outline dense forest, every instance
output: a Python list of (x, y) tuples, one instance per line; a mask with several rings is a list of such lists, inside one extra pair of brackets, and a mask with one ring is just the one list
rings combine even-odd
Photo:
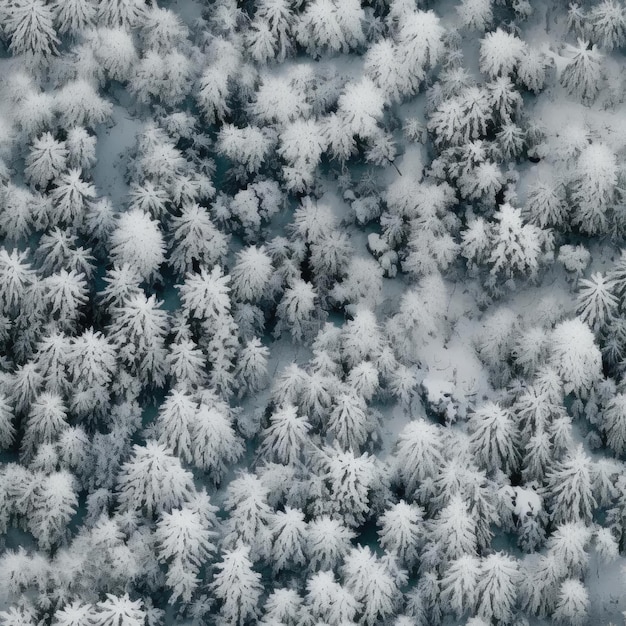
[(626, 606), (626, 337), (626, 5), (617, 0), (289, 0), (0, 0), (0, 626), (157, 626), (161, 625), (370, 626), (618, 625)]

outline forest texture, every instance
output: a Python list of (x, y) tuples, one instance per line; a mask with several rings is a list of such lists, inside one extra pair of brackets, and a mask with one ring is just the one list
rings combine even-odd
[(463, 626), (621, 624), (626, 606), (626, 381), (626, 186), (626, 8), (621, 0), (432, 0), (0, 0), (0, 626), (157, 626), (176, 623), (223, 626)]

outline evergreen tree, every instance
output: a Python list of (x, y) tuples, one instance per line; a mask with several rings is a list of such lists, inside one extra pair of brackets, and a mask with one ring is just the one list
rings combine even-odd
[(102, 0), (98, 7), (98, 18), (104, 21), (105, 24), (112, 27), (122, 26), (127, 27), (136, 25), (143, 12), (143, 6), (140, 0)]
[(428, 478), (434, 478), (443, 462), (443, 443), (437, 427), (423, 420), (417, 420), (408, 424), (399, 435), (396, 454), (396, 464), (398, 472), (407, 489), (410, 493), (415, 491), (421, 482)]
[(517, 561), (501, 552), (496, 552), (483, 559), (481, 563), (480, 576), (477, 587), (477, 596), (478, 600), (477, 607), (478, 613), (487, 620), (495, 619), (506, 623), (511, 620), (518, 594), (519, 570)]
[(194, 413), (189, 426), (189, 431), (191, 442), (191, 453), (195, 466), (209, 472), (213, 481), (218, 484), (222, 479), (227, 470), (229, 463), (233, 463), (240, 458), (244, 450), (243, 443), (235, 431), (231, 420), (226, 408), (217, 404), (201, 402), (198, 409)]
[(167, 511), (179, 506), (189, 499), (193, 491), (192, 475), (182, 467), (179, 460), (171, 454), (169, 450), (154, 441), (147, 441), (145, 446), (134, 445), (132, 457), (122, 465), (118, 480), (118, 500), (122, 511), (144, 511), (149, 517), (158, 512)]
[(567, 392), (572, 391), (584, 397), (591, 385), (601, 377), (601, 356), (600, 352), (595, 344), (593, 335), (588, 326), (581, 321), (575, 319), (562, 322), (555, 327), (552, 336), (549, 364), (556, 369), (560, 376)]
[(42, 0), (18, 0), (11, 3), (7, 12), (4, 28), (11, 38), (10, 49), (15, 54), (21, 54), (28, 53), (36, 57), (40, 56), (44, 57), (56, 53), (59, 41), (54, 28), (54, 11)]
[(602, 78), (602, 65), (603, 57), (595, 46), (589, 46), (587, 42), (579, 39), (577, 46), (568, 46), (568, 51), (571, 59), (560, 75), (560, 82), (570, 94), (577, 96), (584, 103), (589, 104), (593, 102), (597, 96)]
[(54, 0), (53, 7), (60, 33), (65, 33), (76, 34), (85, 29), (93, 24), (96, 13), (96, 7), (92, 0)]
[(273, 568), (276, 572), (288, 568), (294, 569), (305, 564), (304, 550), (307, 532), (307, 525), (302, 511), (285, 506), (285, 511), (276, 513), (271, 522), (270, 529), (273, 538), (271, 551)]
[(358, 456), (351, 450), (343, 452), (335, 448), (327, 448), (324, 452), (324, 456), (321, 475), (324, 479), (329, 489), (328, 502), (349, 526), (359, 526), (365, 521), (371, 512), (370, 501), (371, 492), (380, 480), (380, 472), (374, 459), (366, 453)]
[(435, 545), (444, 558), (448, 560), (457, 559), (465, 554), (477, 555), (476, 523), (467, 503), (459, 493), (450, 496), (450, 501), (430, 524), (429, 538)]
[(568, 579), (561, 584), (556, 609), (554, 613), (554, 617), (557, 622), (567, 624), (574, 626), (580, 626), (586, 622), (590, 602), (589, 597), (584, 585), (580, 581), (573, 579)]
[(145, 613), (142, 599), (132, 601), (127, 592), (122, 596), (117, 596), (107, 593), (106, 599), (97, 603), (94, 623), (98, 626), (140, 626), (145, 623)]
[(622, 456), (626, 450), (626, 395), (620, 393), (615, 395), (609, 402), (605, 410), (602, 415), (602, 428), (605, 432), (607, 437), (607, 444), (616, 455)]
[(325, 515), (309, 521), (306, 539), (306, 552), (310, 569), (316, 571), (336, 568), (351, 548), (351, 541), (356, 535), (338, 520)]
[(269, 626), (274, 623), (281, 623), (290, 626), (296, 626), (299, 620), (306, 615), (306, 610), (303, 606), (303, 600), (295, 589), (284, 588), (276, 588), (270, 594), (265, 603), (263, 612), (264, 616), (263, 620), (261, 624)]
[(592, 529), (581, 522), (575, 522), (562, 524), (555, 529), (547, 543), (548, 553), (554, 560), (553, 566), (561, 578), (568, 575), (579, 576), (586, 571), (589, 561), (589, 552), (587, 552), (593, 535)]
[(274, 460), (287, 465), (296, 463), (301, 457), (304, 451), (311, 426), (307, 418), (297, 414), (297, 409), (292, 405), (285, 405), (271, 415), (268, 428), (263, 431), (263, 438), (259, 450), (260, 454), (269, 460)]
[(43, 134), (33, 142), (32, 147), (26, 160), (25, 174), (31, 183), (40, 187), (45, 188), (48, 183), (59, 176), (67, 166), (68, 152), (64, 142), (58, 142), (49, 132)]
[(78, 499), (75, 481), (71, 473), (64, 471), (50, 473), (46, 475), (33, 475), (33, 485), (29, 500), (29, 505), (26, 517), (28, 530), (35, 536), (40, 547), (44, 549), (50, 549), (65, 538), (68, 524), (76, 512), (78, 505)]
[(552, 519), (555, 524), (560, 524), (566, 522), (582, 521), (586, 523), (590, 523), (596, 504), (592, 488), (591, 463), (589, 457), (585, 454), (581, 444), (576, 449), (572, 450), (563, 460), (557, 464), (552, 472), (548, 477), (552, 510)]
[(470, 433), (470, 447), (474, 452), (475, 458), (489, 470), (504, 469), (508, 474), (516, 469), (518, 464), (518, 435), (511, 412), (495, 403), (489, 403), (480, 407), (474, 411), (469, 421)]
[(519, 38), (512, 34), (505, 32), (500, 27), (494, 31), (489, 33), (481, 40), (480, 57), (480, 68), (481, 72), (492, 77), (500, 75), (506, 76), (512, 73), (517, 67), (526, 50), (526, 45)]
[[(228, 245), (228, 238), (218, 230), (212, 221), (208, 212), (197, 204), (193, 203), (184, 205), (179, 215), (172, 217), (168, 227), (170, 235), (170, 244), (171, 253), (169, 259), (170, 264), (178, 275), (183, 276), (192, 270), (196, 262), (201, 265), (212, 266), (225, 256)], [(147, 197), (142, 201), (148, 201)]]
[(263, 245), (259, 248), (252, 246), (240, 251), (237, 255), (237, 261), (231, 273), (233, 284), (233, 292), (236, 298), (243, 301), (257, 302), (267, 296), (273, 269), (271, 259)]
[(328, 429), (342, 448), (357, 451), (363, 446), (371, 429), (372, 423), (367, 413), (367, 409), (364, 399), (353, 393), (342, 393), (335, 399), (334, 406), (329, 416)]
[(338, 583), (332, 571), (321, 571), (308, 578), (306, 599), (308, 607), (313, 615), (333, 626), (353, 621), (361, 606), (349, 590)]
[(622, 47), (626, 41), (626, 12), (622, 4), (614, 0), (604, 0), (594, 6), (590, 12), (588, 18), (590, 25), (591, 36), (594, 42), (599, 44), (609, 51), (616, 48)]
[(572, 183), (572, 197), (575, 207), (574, 222), (579, 225), (582, 231), (591, 234), (607, 232), (611, 227), (611, 210), (616, 200), (616, 189), (618, 178), (618, 170), (616, 157), (612, 150), (606, 145), (598, 142), (585, 147), (579, 155)]
[(379, 517), (380, 530), (378, 531), (380, 544), (386, 551), (398, 558), (400, 562), (408, 568), (414, 567), (418, 559), (419, 547), (423, 540), (424, 532), (423, 518), (424, 512), (417, 504), (409, 504), (402, 500), (397, 504), (393, 505)]
[(386, 619), (395, 613), (401, 595), (397, 587), (396, 582), (388, 568), (366, 547), (361, 546), (350, 551), (346, 557), (342, 569), (342, 573), (346, 587), (358, 602), (362, 603), (362, 622), (371, 625), (382, 619)]
[(0, 393), (0, 449), (7, 449), (13, 442), (15, 437), (16, 431), (15, 427), (13, 423), (14, 418), (13, 409), (7, 397), (4, 393)]
[(162, 513), (156, 527), (156, 533), (157, 549), (160, 561), (168, 561), (168, 573), (166, 579), (166, 584), (173, 592), (170, 601), (174, 602), (179, 596), (185, 602), (189, 602), (193, 593), (200, 581), (197, 576), (201, 567), (215, 548), (211, 543), (212, 534), (199, 513), (190, 508), (185, 507)]
[(464, 613), (473, 611), (477, 601), (477, 586), (481, 572), (480, 561), (476, 556), (465, 554), (450, 562), (441, 582), (441, 600), (459, 619)]
[(62, 431), (68, 427), (67, 418), (67, 409), (61, 397), (52, 393), (42, 392), (31, 405), (22, 440), (22, 456), (27, 460), (32, 459), (38, 447), (42, 444), (54, 442)]
[(132, 267), (137, 270), (144, 280), (152, 280), (158, 275), (159, 269), (165, 258), (165, 247), (162, 234), (156, 222), (150, 219), (148, 215), (139, 210), (133, 210), (122, 214), (119, 218), (117, 227), (111, 237), (111, 254), (114, 261), (120, 265), (127, 263)]
[(268, 491), (255, 475), (245, 472), (228, 485), (227, 496), (224, 507), (231, 513), (225, 525), (224, 544), (228, 548), (246, 544), (246, 556), (254, 560), (268, 556), (271, 550), (271, 538), (270, 525), (272, 518), (272, 512), (267, 502)]
[(337, 0), (314, 0), (300, 16), (295, 28), (296, 37), (299, 43), (306, 48), (308, 53), (315, 57), (327, 52), (346, 52), (364, 42), (364, 35), (361, 24), (364, 17), (363, 10), (357, 0), (350, 0), (344, 3)]
[(243, 544), (234, 549), (223, 553), (222, 560), (216, 564), (217, 572), (211, 585), (215, 595), (221, 602), (220, 614), (226, 623), (242, 626), (251, 618), (255, 618), (259, 611), (258, 603), (263, 589), (260, 580), (262, 576), (253, 570), (249, 555), (251, 549)]

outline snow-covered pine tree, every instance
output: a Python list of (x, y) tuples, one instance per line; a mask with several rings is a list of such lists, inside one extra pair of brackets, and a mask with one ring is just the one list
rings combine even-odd
[(178, 287), (184, 313), (195, 319), (205, 320), (214, 324), (218, 320), (223, 318), (229, 313), (231, 306), (229, 291), (230, 276), (224, 274), (222, 268), (216, 265), (209, 272), (202, 266), (199, 274), (193, 273), (188, 273), (183, 284)]
[(500, 206), (494, 217), (497, 222), (494, 226), (491, 243), (492, 249), (489, 259), (492, 275), (500, 274), (510, 278), (517, 273), (534, 277), (538, 271), (542, 242), (542, 230), (530, 224), (524, 224), (521, 218), (521, 211), (506, 203)]
[(52, 6), (57, 24), (60, 33), (75, 35), (93, 25), (96, 14), (96, 7), (93, 0), (54, 0)]
[(328, 431), (342, 448), (357, 451), (362, 447), (371, 431), (373, 425), (365, 401), (357, 394), (353, 392), (345, 392), (339, 394), (334, 400), (328, 423)]
[(441, 582), (441, 599), (444, 606), (450, 611), (455, 613), (459, 619), (466, 612), (470, 613), (475, 609), (477, 598), (477, 586), (481, 572), (481, 563), (479, 558), (470, 554), (465, 554), (451, 561), (446, 569)]
[(31, 183), (44, 189), (48, 183), (59, 176), (67, 166), (68, 152), (65, 142), (56, 141), (51, 133), (47, 132), (41, 135), (38, 139), (34, 140), (30, 151), (26, 160), (26, 166), (24, 171), (27, 178)]
[(143, 42), (147, 48), (154, 49), (163, 53), (183, 45), (189, 34), (189, 30), (178, 14), (172, 10), (163, 7), (159, 7), (154, 4), (143, 14), (140, 26), (140, 35)]
[(511, 411), (495, 403), (490, 402), (475, 409), (469, 420), (470, 438), (470, 446), (477, 461), (485, 466), (487, 470), (494, 471), (500, 469), (509, 474), (517, 468), (519, 460), (519, 436)]
[(518, 594), (519, 574), (518, 562), (510, 556), (502, 552), (497, 552), (486, 557), (481, 561), (480, 576), (477, 586), (477, 612), (487, 620), (495, 619), (506, 623), (511, 620)]
[(312, 519), (308, 525), (305, 550), (307, 555), (309, 568), (313, 571), (331, 570), (336, 568), (342, 561), (351, 548), (351, 540), (355, 538), (356, 534), (338, 520), (326, 515)]
[(136, 269), (144, 280), (149, 281), (157, 277), (161, 265), (165, 259), (165, 246), (163, 236), (157, 223), (141, 210), (131, 210), (119, 216), (117, 226), (111, 236), (111, 255), (114, 261), (120, 265), (127, 264)]
[(581, 279), (578, 283), (577, 312), (582, 320), (590, 325), (593, 329), (598, 330), (602, 328), (611, 320), (617, 309), (618, 305), (618, 301), (616, 297), (613, 293), (613, 284), (605, 278), (603, 274), (596, 272), (591, 275), (589, 279)]
[(126, 301), (120, 307), (113, 310), (112, 320), (108, 330), (108, 337), (119, 350), (119, 358), (130, 367), (131, 373), (136, 374), (144, 385), (162, 386), (165, 381), (167, 351), (165, 347), (165, 340), (169, 327), (169, 319), (166, 311), (162, 310), (162, 302), (157, 301), (154, 295), (147, 298), (142, 291), (134, 295), (130, 295)]
[(121, 596), (117, 596), (113, 594), (107, 593), (106, 599), (97, 603), (93, 623), (97, 626), (139, 626), (145, 623), (146, 615), (144, 608), (144, 604), (141, 599), (131, 600), (128, 592)]
[(68, 226), (81, 224), (84, 218), (84, 214), (89, 202), (96, 197), (96, 191), (93, 184), (83, 180), (81, 169), (72, 169), (65, 173), (61, 173), (55, 181), (55, 187), (50, 194), (53, 206), (50, 217), (53, 223), (62, 223)]
[(493, 19), (493, 4), (492, 0), (463, 0), (456, 8), (460, 21), (461, 27), (480, 32), (484, 32), (491, 24)]
[(605, 49), (609, 51), (613, 49), (622, 47), (626, 41), (626, 12), (622, 3), (615, 0), (604, 0), (593, 6), (587, 17), (588, 29), (592, 41), (600, 45)]
[(32, 460), (39, 446), (43, 444), (55, 442), (64, 429), (68, 428), (68, 412), (61, 396), (53, 393), (43, 392), (31, 404), (21, 443), (21, 455), (27, 461)]
[(270, 353), (269, 348), (261, 344), (261, 340), (255, 336), (243, 346), (238, 354), (235, 374), (241, 394), (248, 392), (253, 393), (263, 388), (266, 384), (267, 364)]
[(207, 377), (205, 369), (205, 357), (203, 353), (197, 345), (192, 339), (185, 338), (181, 338), (169, 346), (167, 358), (169, 373), (175, 384), (192, 388), (197, 388), (207, 384)]
[(8, 398), (4, 393), (0, 392), (0, 449), (5, 449), (12, 445), (15, 437), (16, 431), (15, 427), (13, 423), (14, 417), (14, 411)]
[(443, 452), (443, 443), (438, 427), (422, 419), (418, 419), (406, 425), (398, 437), (397, 449), (395, 455), (395, 464), (399, 475), (406, 488), (408, 493), (414, 493), (422, 481), (435, 477), (444, 461)]
[(259, 247), (251, 246), (244, 249), (237, 254), (237, 261), (231, 272), (231, 277), (233, 285), (233, 293), (237, 299), (244, 301), (257, 302), (269, 295), (268, 291), (273, 271), (272, 262), (264, 246)]
[(581, 626), (587, 621), (590, 602), (588, 593), (583, 583), (575, 579), (567, 579), (561, 583), (559, 590), (559, 595), (554, 613), (554, 618), (557, 623), (567, 624), (573, 626)]
[(137, 53), (132, 36), (125, 28), (119, 27), (107, 28), (101, 27), (96, 30), (95, 46), (94, 53), (96, 58), (100, 63), (109, 79), (122, 82), (126, 82), (131, 75), (131, 68), (138, 62)]
[(417, 563), (420, 545), (423, 541), (425, 530), (423, 522), (424, 512), (417, 504), (410, 504), (402, 500), (387, 509), (384, 514), (379, 517), (380, 530), (378, 532), (381, 546), (389, 553), (398, 558), (400, 563), (411, 569)]
[(202, 516), (191, 508), (185, 507), (178, 509), (174, 509), (170, 512), (162, 512), (157, 523), (155, 534), (159, 560), (168, 563), (168, 572), (166, 578), (166, 585), (172, 590), (171, 603), (180, 597), (183, 602), (189, 602), (194, 591), (200, 582), (198, 575), (200, 569), (210, 555), (215, 549), (211, 542), (213, 534)]
[(113, 111), (112, 104), (107, 100), (101, 97), (91, 82), (84, 78), (78, 78), (68, 82), (54, 94), (54, 101), (59, 112), (61, 122), (64, 128), (72, 128), (78, 126), (88, 127), (92, 128), (108, 119)]
[(214, 483), (220, 483), (230, 463), (233, 463), (240, 458), (244, 450), (243, 442), (234, 429), (228, 408), (220, 402), (207, 402), (201, 400), (198, 410), (194, 412), (189, 428), (191, 443), (191, 452), (195, 466), (209, 473)]
[(247, 173), (255, 173), (259, 171), (268, 157), (270, 151), (275, 144), (275, 140), (267, 130), (256, 126), (246, 126), (240, 129), (232, 124), (226, 124), (221, 127), (218, 136), (218, 152), (234, 163), (242, 165)]
[(527, 48), (525, 43), (513, 34), (506, 32), (499, 27), (496, 30), (489, 33), (481, 40), (480, 57), (480, 68), (481, 72), (491, 77), (510, 75), (515, 71)]
[(566, 456), (562, 461), (557, 464), (548, 478), (549, 493), (552, 511), (551, 518), (555, 524), (581, 520), (586, 523), (591, 522), (596, 503), (592, 490), (591, 461), (580, 445)]
[(33, 475), (33, 488), (29, 500), (28, 511), (26, 515), (26, 526), (36, 539), (40, 547), (48, 550), (65, 538), (69, 522), (76, 512), (78, 505), (76, 482), (72, 474), (66, 471), (54, 471), (48, 474)]
[(256, 618), (259, 613), (259, 602), (263, 589), (261, 582), (261, 575), (254, 571), (250, 557), (250, 548), (243, 543), (235, 548), (224, 552), (221, 561), (216, 564), (216, 572), (211, 587), (215, 595), (221, 603), (220, 614), (226, 623), (242, 626), (251, 618)]
[(620, 392), (611, 398), (602, 414), (601, 423), (601, 428), (606, 434), (608, 447), (618, 456), (622, 456), (626, 451), (626, 395)]
[(435, 545), (442, 558), (446, 560), (458, 559), (465, 554), (477, 555), (476, 522), (466, 499), (460, 494), (451, 494), (448, 503), (430, 523), (428, 541)]
[(173, 217), (169, 223), (168, 230), (171, 238), (169, 243), (171, 251), (169, 263), (180, 276), (192, 271), (195, 263), (209, 267), (222, 260), (226, 253), (228, 245), (228, 238), (215, 226), (206, 210), (195, 203), (184, 205), (179, 215)]
[(391, 572), (381, 559), (377, 558), (368, 547), (362, 546), (352, 549), (345, 558), (342, 568), (342, 574), (347, 589), (362, 606), (362, 622), (370, 626), (381, 620), (385, 620), (396, 612), (399, 600), (401, 595)]
[(346, 52), (364, 43), (365, 37), (362, 28), (364, 13), (358, 0), (350, 0), (343, 2), (336, 0), (314, 0), (299, 17), (295, 27), (295, 34), (299, 43), (306, 48), (307, 52), (314, 57), (327, 53), (340, 52)]
[(270, 523), (272, 519), (272, 512), (267, 502), (268, 491), (258, 477), (247, 472), (243, 472), (228, 485), (225, 509), (231, 513), (224, 526), (224, 545), (229, 548), (244, 544), (248, 546), (247, 555), (254, 561), (268, 556), (271, 551), (271, 540)]
[(573, 392), (584, 397), (593, 384), (601, 378), (601, 354), (595, 343), (593, 334), (585, 323), (577, 319), (562, 321), (553, 330), (550, 345), (549, 363), (560, 375), (566, 393)]
[(279, 320), (274, 334), (281, 335), (283, 328), (288, 329), (294, 341), (302, 341), (312, 330), (315, 324), (317, 294), (312, 284), (300, 279), (292, 281), (290, 286), (286, 288), (277, 309), (277, 315)]
[(360, 526), (372, 512), (371, 501), (372, 492), (380, 482), (380, 470), (375, 459), (366, 453), (358, 456), (351, 450), (345, 451), (335, 448), (326, 447), (323, 453), (323, 458), (320, 476), (325, 480), (329, 491), (327, 506), (333, 507), (348, 526)]
[(284, 511), (278, 511), (271, 520), (270, 529), (272, 536), (272, 543), (271, 558), (273, 570), (277, 572), (286, 569), (296, 569), (304, 565), (306, 560), (304, 551), (307, 534), (307, 526), (304, 513), (300, 510), (286, 506)]
[(122, 26), (126, 28), (136, 26), (139, 22), (140, 17), (142, 17), (145, 7), (141, 0), (102, 0), (98, 6), (98, 19), (108, 26), (115, 27)]
[(336, 625), (346, 623), (352, 623), (361, 606), (349, 590), (337, 582), (332, 571), (319, 571), (308, 578), (306, 586), (307, 590), (306, 601), (309, 609), (313, 616), (323, 620), (329, 624)]
[(426, 70), (435, 66), (443, 56), (445, 28), (442, 26), (440, 18), (432, 11), (415, 10), (414, 6), (400, 2), (400, 14), (397, 21), (397, 32), (394, 38), (397, 44), (396, 58), (400, 61), (397, 65), (398, 80), (401, 94), (407, 96), (416, 93), (425, 76)]
[(263, 626), (271, 626), (271, 624), (280, 623), (289, 626), (296, 626), (299, 622), (299, 620), (308, 618), (308, 611), (303, 605), (303, 599), (295, 589), (282, 587), (273, 589), (265, 602), (263, 609), (263, 620), (259, 623)]
[(585, 41), (579, 38), (577, 46), (566, 45), (570, 61), (560, 75), (560, 82), (569, 93), (577, 97), (585, 104), (591, 104), (597, 97), (603, 77), (603, 56), (597, 49), (595, 45), (591, 46)]
[(32, 55), (36, 61), (56, 53), (59, 42), (54, 26), (54, 10), (43, 0), (17, 0), (9, 5), (3, 26), (4, 30), (10, 37), (9, 48), (14, 55), (26, 54)]
[(155, 441), (149, 439), (144, 446), (134, 444), (132, 457), (122, 465), (118, 478), (118, 490), (117, 497), (121, 511), (143, 511), (149, 516), (163, 511), (167, 512), (189, 500), (194, 490), (192, 475), (182, 467), (178, 458), (173, 456), (169, 450)]
[(268, 427), (262, 432), (262, 441), (258, 451), (267, 460), (275, 460), (284, 464), (294, 464), (301, 459), (308, 441), (308, 434), (311, 426), (306, 416), (299, 415), (295, 406), (287, 404), (274, 411), (270, 417)]
[(618, 169), (616, 157), (610, 147), (602, 143), (593, 143), (583, 148), (577, 160), (576, 167), (571, 185), (572, 189), (571, 194), (575, 208), (573, 220), (583, 232), (594, 234), (610, 231), (613, 226), (611, 211), (616, 200), (618, 177)]
[(73, 270), (69, 272), (61, 268), (60, 271), (45, 278), (41, 284), (42, 288), (41, 299), (39, 305), (43, 304), (44, 309), (51, 319), (56, 321), (60, 330), (67, 332), (74, 332), (76, 324), (83, 314), (83, 307), (88, 303), (88, 285), (85, 275)]
[(92, 604), (84, 603), (76, 600), (66, 604), (61, 608), (57, 609), (54, 613), (52, 623), (56, 626), (77, 626), (89, 623), (95, 623), (96, 615), (96, 609)]

